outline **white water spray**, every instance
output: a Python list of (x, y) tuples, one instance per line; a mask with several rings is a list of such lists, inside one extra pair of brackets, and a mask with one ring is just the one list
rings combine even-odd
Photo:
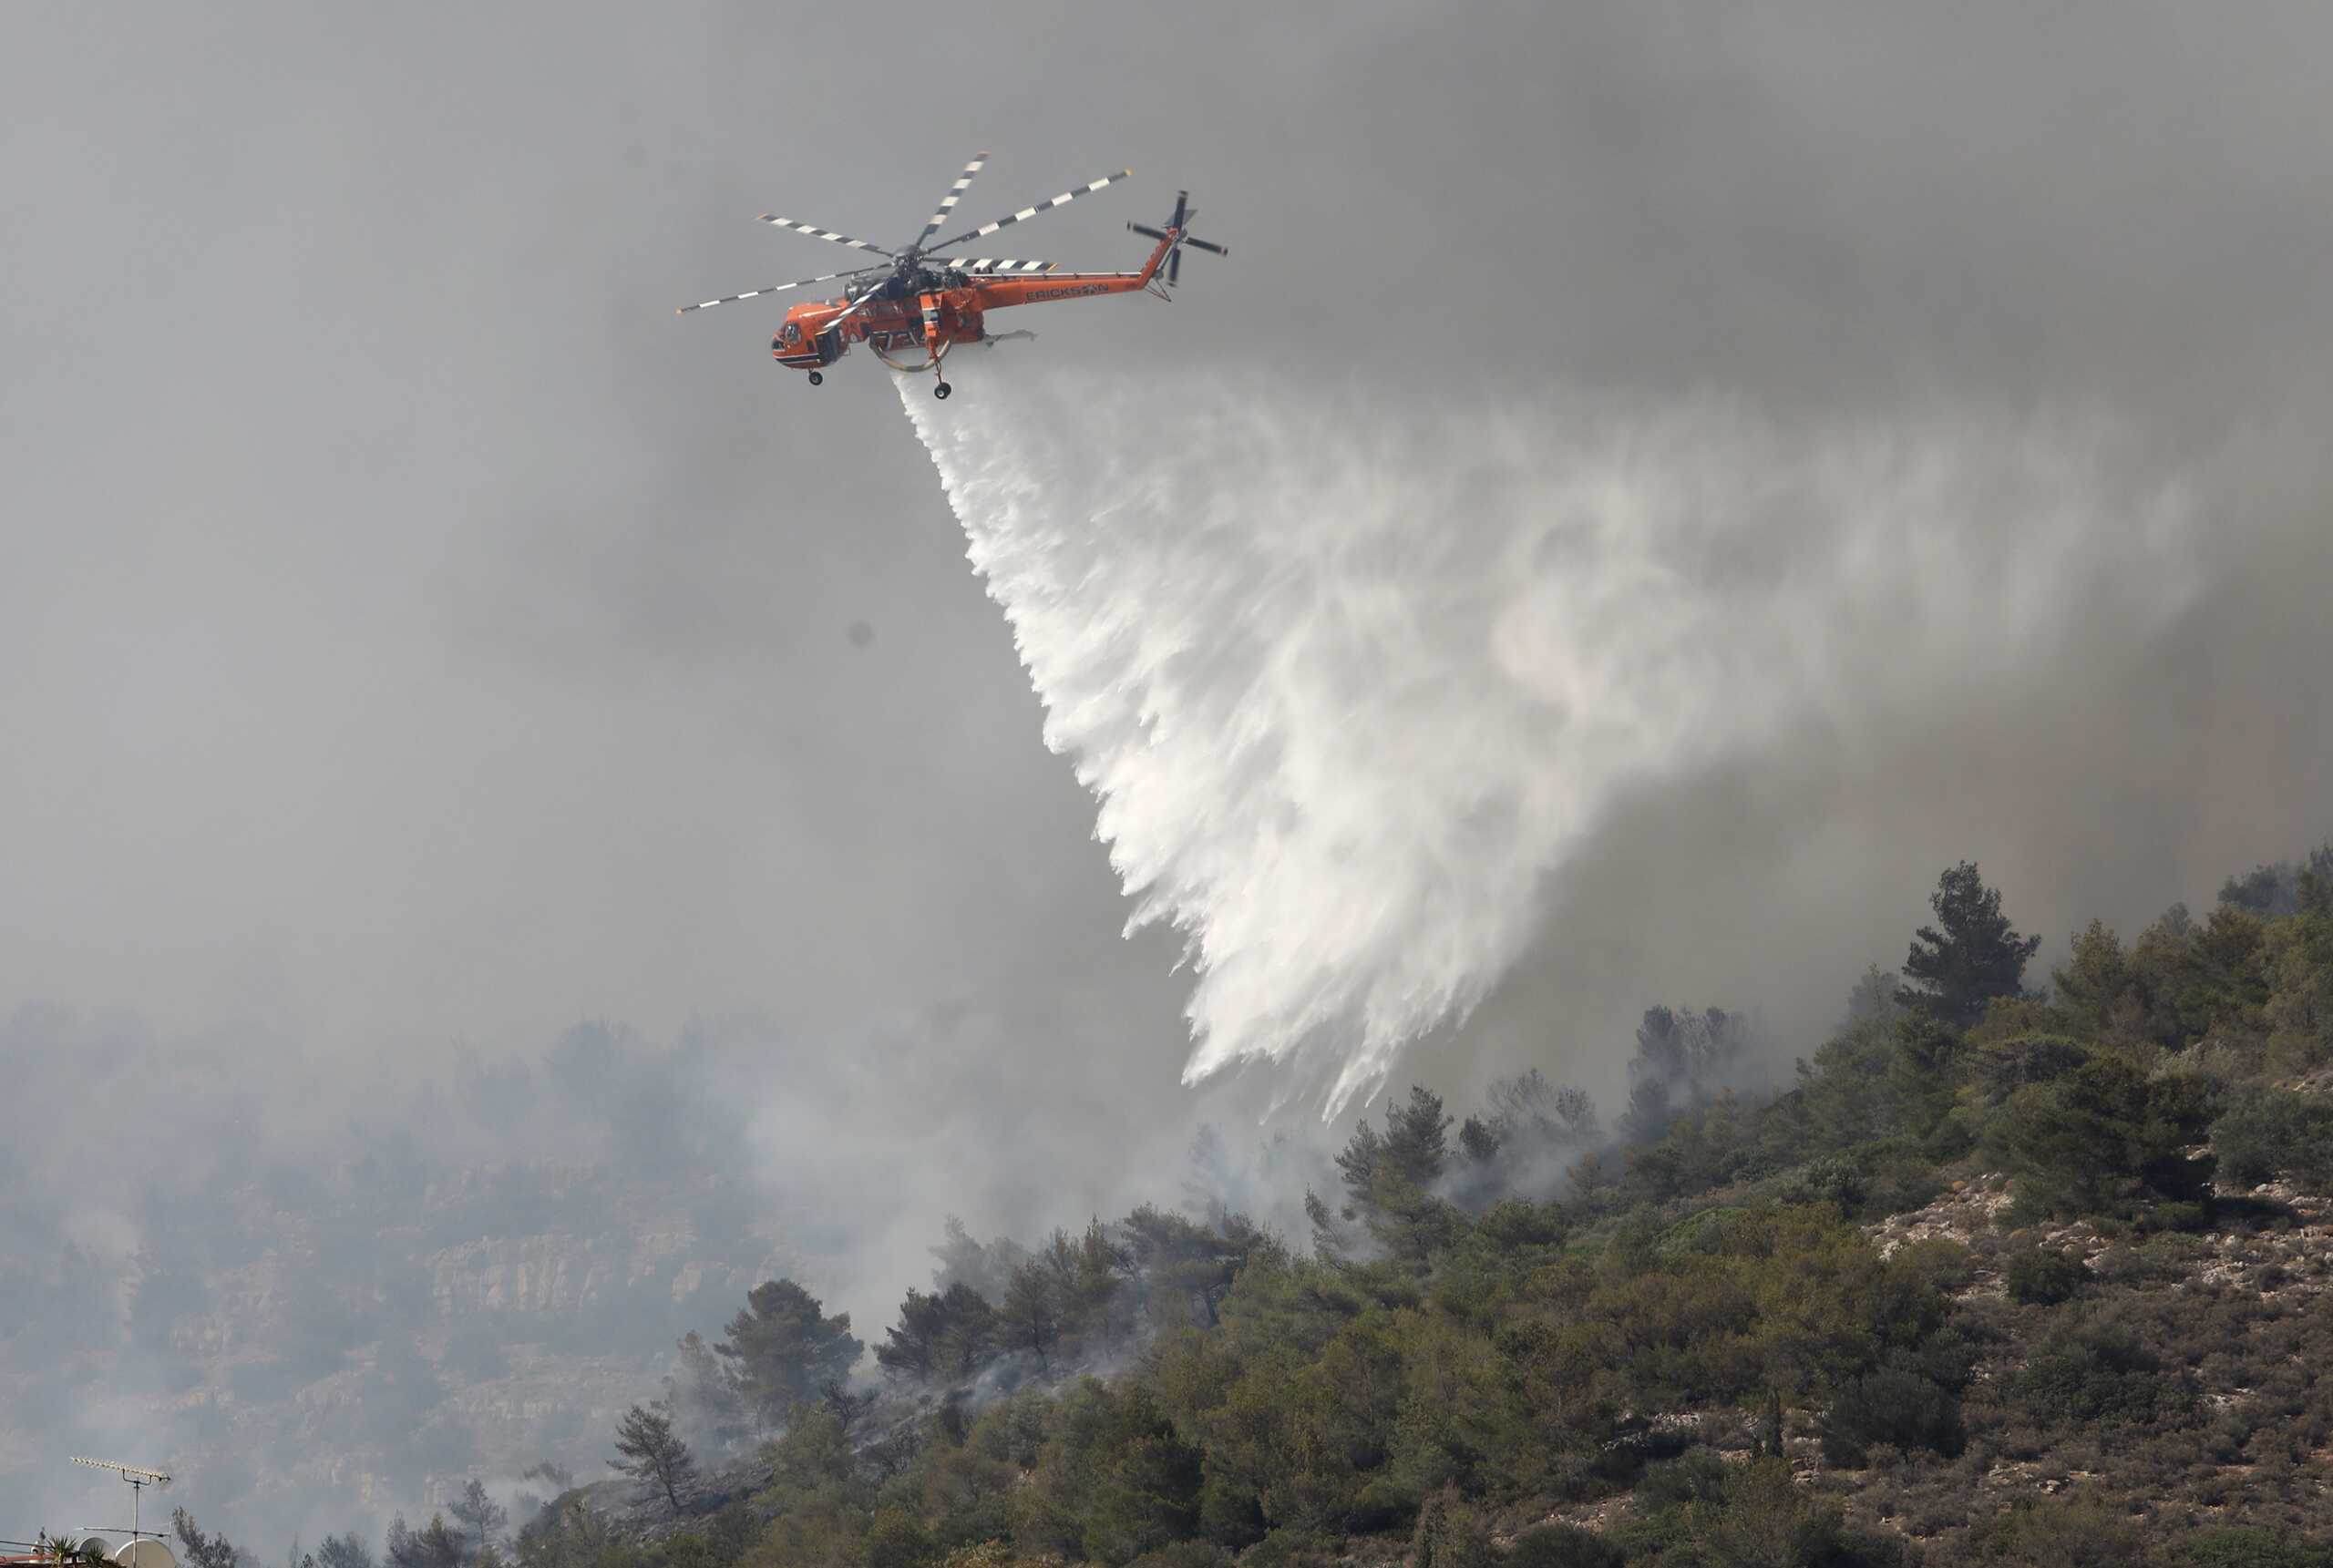
[(1055, 373), (1033, 381), (991, 374), (942, 405), (903, 379), (900, 392), (1046, 710), (1045, 741), (1074, 760), (1140, 925), (1165, 919), (1183, 932), (1195, 971), (1187, 1082), (1245, 1057), (1299, 1061), (1326, 1072), (1328, 1112), (1379, 1088), (1402, 1046), (1474, 1007), (1533, 936), (1544, 885), (1624, 792), (1823, 717), (1846, 728), (1877, 706), (2022, 678), (2061, 636), (2070, 604), (2155, 623), (2180, 602), (2188, 509), (2176, 487), (2121, 483), (2096, 431), (1949, 422), (1797, 436), (1712, 405), (1646, 416), (1554, 406), (1421, 415), (1293, 384), (1181, 377), (1137, 384)]

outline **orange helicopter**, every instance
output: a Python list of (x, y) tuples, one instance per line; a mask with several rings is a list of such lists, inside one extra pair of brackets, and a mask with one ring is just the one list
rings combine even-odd
[[(1188, 191), (1181, 191), (1164, 230), (1130, 222), (1127, 229), (1156, 241), (1142, 268), (1129, 272), (1063, 272), (1052, 261), (946, 256), (942, 253), (1129, 178), (1131, 170), (1118, 171), (944, 241), (928, 245), (988, 159), (985, 151), (972, 158), (913, 242), (896, 251), (790, 218), (765, 214), (761, 221), (891, 259), (888, 261), (679, 307), (677, 314), (846, 279), (842, 298), (807, 301), (791, 307), (770, 344), (778, 363), (807, 372), (811, 385), (823, 384), (823, 370), (861, 341), (892, 370), (935, 375), (934, 395), (944, 400), (953, 390), (941, 373), (941, 362), (955, 344), (1001, 341), (985, 330), (985, 313), (1012, 306), (1143, 291), (1171, 299), (1166, 289), (1177, 283), (1184, 246), (1228, 257), (1228, 248), (1190, 236)], [(901, 362), (891, 354), (920, 351), (922, 359)]]

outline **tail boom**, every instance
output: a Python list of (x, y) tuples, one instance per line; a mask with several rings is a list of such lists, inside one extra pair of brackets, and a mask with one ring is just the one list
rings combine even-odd
[(1012, 306), (1135, 292), (1146, 288), (1175, 245), (1176, 232), (1171, 231), (1156, 244), (1139, 272), (1057, 272), (1024, 278), (980, 278), (971, 285), (983, 311)]

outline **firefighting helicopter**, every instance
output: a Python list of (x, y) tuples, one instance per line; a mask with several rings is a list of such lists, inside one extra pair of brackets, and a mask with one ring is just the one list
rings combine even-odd
[(941, 373), (941, 362), (956, 343), (999, 342), (983, 325), (986, 312), (1008, 307), (1143, 290), (1168, 299), (1167, 289), (1177, 283), (1184, 246), (1228, 257), (1228, 248), (1190, 236), (1188, 191), (1181, 191), (1163, 230), (1129, 221), (1127, 229), (1156, 242), (1139, 271), (1063, 272), (1051, 261), (1002, 258), (962, 258), (940, 254), (1131, 177), (1125, 169), (937, 243), (926, 242), (943, 225), (990, 156), (983, 151), (970, 160), (913, 242), (895, 251), (793, 218), (765, 213), (760, 221), (891, 260), (887, 261), (679, 307), (678, 314), (841, 280), (844, 296), (800, 302), (790, 308), (770, 343), (774, 358), (786, 366), (806, 371), (811, 386), (823, 384), (823, 370), (860, 341), (894, 371), (934, 374), (934, 396), (945, 400), (953, 390)]

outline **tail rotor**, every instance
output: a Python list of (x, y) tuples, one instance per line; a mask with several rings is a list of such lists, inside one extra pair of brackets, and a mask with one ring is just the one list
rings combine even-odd
[(1221, 256), (1228, 256), (1228, 248), (1192, 237), (1187, 231), (1187, 225), (1197, 210), (1189, 205), (1187, 190), (1178, 191), (1176, 206), (1165, 231), (1129, 221), (1128, 230), (1156, 241), (1166, 241), (1172, 235), (1174, 241), (1165, 263), (1165, 282), (1171, 286), (1178, 283), (1184, 245)]

